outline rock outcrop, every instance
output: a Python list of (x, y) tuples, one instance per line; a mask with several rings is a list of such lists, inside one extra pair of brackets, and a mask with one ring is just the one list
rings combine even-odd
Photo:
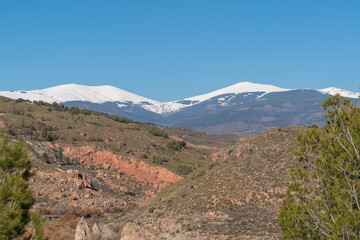
[(83, 217), (79, 220), (79, 221), (76, 228), (75, 236), (74, 240), (94, 240), (92, 239), (105, 240), (114, 239), (115, 235), (110, 229), (103, 225), (103, 229), (100, 228), (97, 223), (94, 224), (91, 231), (88, 225), (88, 224)]
[(83, 216), (78, 223), (76, 228), (75, 239), (73, 240), (85, 240), (89, 239), (90, 235), (90, 231), (87, 223), (84, 219)]

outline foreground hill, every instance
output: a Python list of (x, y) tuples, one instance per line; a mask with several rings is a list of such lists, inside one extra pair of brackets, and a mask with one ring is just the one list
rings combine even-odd
[[(210, 162), (210, 155), (216, 152), (220, 146), (216, 143), (233, 143), (238, 136), (226, 136), (210, 135), (214, 142), (211, 146), (193, 144), (188, 140), (184, 141), (176, 134), (172, 135), (157, 126), (131, 122), (126, 119), (108, 115), (75, 108), (67, 108), (63, 105), (49, 104), (42, 102), (29, 103), (23, 100), (14, 101), (6, 98), (0, 98), (0, 128), (4, 128), (7, 133), (19, 139), (24, 139), (30, 150), (29, 155), (35, 175), (31, 180), (31, 187), (34, 191), (36, 202), (33, 211), (42, 213), (49, 219), (46, 226), (46, 235), (52, 239), (74, 239), (75, 229), (80, 217), (85, 217), (89, 222), (96, 223), (111, 236), (115, 237), (120, 234), (121, 225), (128, 214), (155, 196), (160, 189), (181, 179), (188, 174)], [(200, 143), (205, 141), (207, 134), (188, 130), (194, 137), (198, 136)], [(119, 227), (118, 221), (122, 222)]]
[(142, 97), (111, 86), (85, 86), (74, 84), (63, 85), (41, 90), (25, 91), (0, 91), (0, 96), (5, 96), (15, 99), (21, 98), (33, 101), (40, 100), (50, 103), (55, 102), (62, 103), (69, 107), (74, 106), (124, 117), (141, 122), (149, 122), (170, 127), (181, 126), (209, 133), (223, 134), (228, 133), (238, 133), (262, 131), (276, 127), (296, 125), (305, 126), (315, 124), (320, 125), (324, 124), (324, 112), (321, 107), (321, 103), (330, 96), (338, 93), (345, 97), (352, 98), (355, 104), (360, 104), (358, 98), (360, 94), (336, 88), (329, 88), (317, 90), (305, 89), (285, 89), (270, 85), (245, 82), (240, 83), (205, 94), (177, 101), (167, 102), (161, 102)]
[(289, 169), (300, 165), (292, 152), (297, 149), (298, 144), (295, 137), (305, 129), (300, 127), (284, 127), (264, 132), (250, 138), (241, 140), (236, 144), (214, 155), (213, 162), (197, 170), (183, 179), (163, 189), (158, 193), (156, 198), (146, 205), (138, 210), (137, 215), (132, 221), (126, 225), (122, 231), (122, 240), (137, 239), (281, 239), (280, 230), (277, 224), (277, 216), (290, 178)]

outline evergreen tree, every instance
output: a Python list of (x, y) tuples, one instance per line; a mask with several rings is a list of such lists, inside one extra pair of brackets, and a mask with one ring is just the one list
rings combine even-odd
[(360, 239), (360, 110), (348, 100), (337, 95), (323, 102), (323, 108), (328, 111), (326, 115), (327, 123), (321, 130), (314, 128), (299, 136), (300, 150), (296, 153), (300, 161), (304, 161), (304, 167), (291, 170), (292, 181), (287, 190), (287, 196), (283, 203), (278, 220), (284, 239)]
[(2, 240), (13, 239), (23, 234), (25, 229), (25, 225), (30, 221), (29, 212), (30, 207), (34, 204), (34, 199), (32, 196), (32, 192), (29, 188), (28, 180), (31, 175), (30, 168), (30, 164), (27, 158), (27, 151), (23, 143), (18, 141), (12, 142), (10, 137), (2, 132), (0, 132), (0, 239)]

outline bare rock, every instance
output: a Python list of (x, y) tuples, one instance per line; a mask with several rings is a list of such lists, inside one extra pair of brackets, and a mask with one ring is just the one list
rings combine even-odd
[(84, 219), (83, 216), (79, 221), (76, 228), (75, 236), (75, 240), (87, 240), (90, 234), (90, 231), (87, 223)]

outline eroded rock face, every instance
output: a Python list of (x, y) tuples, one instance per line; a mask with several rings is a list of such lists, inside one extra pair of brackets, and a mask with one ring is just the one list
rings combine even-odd
[[(65, 170), (54, 172), (46, 172), (37, 170), (35, 175), (30, 181), (31, 188), (35, 191), (36, 205), (38, 207), (42, 207), (51, 208), (55, 207), (64, 208), (71, 206), (92, 207), (105, 207), (110, 204), (118, 207), (126, 205), (126, 202), (115, 195), (112, 195), (104, 191), (99, 184), (95, 185), (95, 177), (89, 177), (86, 173), (75, 170), (67, 169), (69, 170)], [(103, 189), (111, 188), (111, 186), (107, 186)], [(99, 176), (99, 178), (103, 176)]]
[(76, 228), (76, 231), (74, 240), (95, 240), (93, 239), (103, 240), (114, 239), (115, 236), (113, 232), (105, 226), (100, 227), (95, 223), (90, 231), (88, 224), (83, 217), (79, 220), (79, 221)]
[(76, 240), (87, 240), (89, 238), (90, 232), (87, 222), (85, 221), (83, 217), (82, 217), (78, 223), (76, 228), (75, 239)]
[(42, 167), (33, 170), (37, 173), (30, 180), (31, 188), (35, 191), (36, 207), (47, 208), (65, 209), (72, 206), (95, 208), (116, 208), (127, 209), (142, 204), (155, 196), (159, 189), (182, 178), (164, 168), (156, 167), (130, 157), (125, 157), (113, 154), (109, 151), (104, 150), (100, 150), (93, 146), (61, 148), (58, 144), (48, 143), (33, 143), (32, 147), (37, 150), (39, 155), (46, 153), (50, 156), (55, 157), (62, 148), (63, 155), (72, 159), (77, 159), (80, 164), (58, 165), (50, 168), (46, 164)]
[(135, 158), (116, 155), (107, 150), (98, 150), (93, 146), (85, 146), (81, 147), (67, 147), (63, 149), (64, 153), (68, 155), (72, 159), (77, 159), (83, 164), (88, 165), (92, 165), (106, 169), (113, 169), (124, 173), (128, 175), (132, 175), (140, 180), (145, 180), (151, 183), (156, 184), (166, 185), (169, 183), (173, 183), (181, 179), (181, 177), (164, 168), (156, 166), (152, 166), (144, 162), (135, 159)]

